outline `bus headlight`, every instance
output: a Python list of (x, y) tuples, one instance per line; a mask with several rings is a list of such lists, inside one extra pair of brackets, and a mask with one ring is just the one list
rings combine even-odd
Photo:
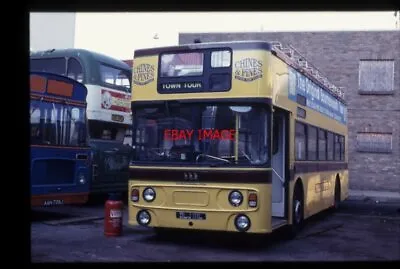
[(243, 196), (241, 192), (239, 191), (234, 191), (230, 192), (228, 199), (231, 205), (236, 207), (240, 205), (243, 201)]
[(86, 179), (84, 175), (82, 174), (80, 174), (79, 177), (79, 183), (81, 184), (85, 184), (86, 183)]
[(145, 210), (142, 210), (137, 213), (137, 221), (140, 225), (145, 226), (149, 225), (149, 224), (151, 221), (151, 217), (149, 213)]
[(154, 189), (150, 187), (147, 187), (143, 192), (143, 196), (144, 200), (148, 202), (152, 202), (155, 198), (156, 197), (156, 193)]
[(235, 219), (235, 225), (238, 231), (244, 232), (248, 230), (249, 230), (251, 224), (250, 220), (247, 216), (243, 215), (238, 215)]

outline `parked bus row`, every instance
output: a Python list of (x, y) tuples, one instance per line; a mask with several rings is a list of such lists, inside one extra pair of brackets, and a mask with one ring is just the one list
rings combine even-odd
[[(87, 160), (90, 164), (85, 182), (90, 181), (88, 193), (102, 193), (126, 191), (129, 161), (131, 157), (132, 149), (129, 143), (131, 132), (132, 117), (130, 105), (131, 93), (131, 78), (132, 74), (131, 67), (121, 61), (95, 52), (79, 49), (70, 49), (56, 50), (52, 50), (31, 52), (30, 59), (30, 72), (42, 72), (59, 75), (75, 80), (75, 84), (61, 77), (52, 76), (53, 80), (80, 85), (81, 82), (84, 86), (77, 86), (77, 91), (83, 87), (88, 91), (84, 95), (86, 100), (78, 100), (87, 104), (87, 109), (82, 110), (80, 126), (88, 133), (84, 141), (86, 147), (90, 147), (90, 156)], [(47, 137), (43, 136), (37, 137), (34, 133), (35, 126), (40, 122), (40, 128), (46, 132), (52, 130), (58, 131), (57, 135), (64, 135), (65, 130), (71, 131), (72, 129), (64, 129), (64, 112), (60, 112), (56, 104), (36, 101), (37, 92), (33, 92), (31, 84), (31, 103), (39, 107), (35, 110), (31, 110), (31, 145), (32, 151), (39, 147), (56, 148), (60, 151), (69, 150), (76, 153), (81, 144), (63, 144), (61, 138)], [(41, 189), (43, 195), (53, 192), (53, 189), (42, 188), (44, 178), (38, 174), (33, 167), (38, 161), (32, 154), (31, 167), (31, 183), (32, 189)], [(72, 179), (69, 174), (59, 178), (48, 171), (48, 184), (52, 184), (55, 190), (61, 191)], [(54, 169), (55, 174), (64, 170), (55, 164), (60, 162), (48, 160), (49, 167), (41, 169)], [(50, 151), (42, 154), (49, 154), (48, 159), (57, 159), (58, 153)], [(63, 102), (69, 102), (70, 96), (58, 96), (56, 100)], [(46, 204), (59, 203), (70, 203), (66, 200), (58, 199), (59, 201), (46, 200)], [(51, 93), (43, 92), (46, 98), (55, 98)]]
[[(123, 121), (124, 131), (130, 129), (131, 141), (130, 167), (123, 171), (129, 172), (129, 183), (122, 188), (128, 191), (129, 224), (154, 228), (159, 233), (173, 229), (204, 230), (261, 234), (270, 233), (283, 226), (288, 227), (290, 235), (294, 235), (303, 227), (304, 220), (328, 208), (337, 208), (348, 196), (348, 152), (347, 107), (341, 90), (334, 85), (293, 48), (285, 48), (278, 42), (245, 41), (233, 42), (196, 43), (172, 47), (159, 47), (135, 51), (131, 88), (132, 123)], [(93, 83), (98, 85), (97, 96), (107, 84), (97, 75), (84, 73), (80, 81), (88, 87), (87, 112), (89, 134), (88, 144), (92, 150), (98, 137), (94, 136), (92, 126), (96, 119), (96, 97), (89, 98)], [(79, 59), (80, 51), (68, 57), (57, 55), (67, 61), (62, 64), (62, 74), (69, 76), (69, 59)], [(99, 169), (91, 182), (95, 187), (97, 178), (112, 177), (109, 169)], [(37, 55), (35, 59), (54, 58), (54, 51)], [(109, 115), (103, 109), (103, 126), (110, 126)], [(95, 151), (94, 162), (106, 161), (96, 156), (104, 156)], [(83, 71), (91, 68), (80, 59)], [(114, 149), (115, 157), (122, 148), (122, 144)], [(110, 149), (99, 152), (110, 154)], [(91, 70), (102, 70), (99, 66)]]

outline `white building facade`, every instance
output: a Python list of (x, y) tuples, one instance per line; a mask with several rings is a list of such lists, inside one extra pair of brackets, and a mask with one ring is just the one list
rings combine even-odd
[(30, 49), (34, 51), (41, 50), (54, 49), (73, 48), (75, 47), (76, 27), (76, 13), (68, 13), (64, 12), (62, 13), (30, 13)]

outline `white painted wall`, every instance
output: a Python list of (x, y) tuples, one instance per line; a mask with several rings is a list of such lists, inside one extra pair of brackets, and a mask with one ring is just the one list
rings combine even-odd
[(31, 50), (40, 50), (53, 49), (70, 48), (74, 47), (75, 39), (75, 29), (76, 13), (30, 13), (30, 46)]
[[(179, 32), (220, 32), (269, 31), (328, 31), (363, 30), (395, 30), (395, 19), (393, 10), (388, 12), (253, 12), (226, 12), (206, 13), (198, 12), (190, 13), (186, 12), (172, 13), (77, 13), (76, 47), (89, 48), (122, 59), (132, 59), (134, 49), (158, 46), (177, 45)], [(158, 39), (153, 39), (154, 34), (158, 34)]]

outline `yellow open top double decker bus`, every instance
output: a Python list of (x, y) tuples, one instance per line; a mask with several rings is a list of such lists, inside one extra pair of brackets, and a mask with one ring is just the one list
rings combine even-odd
[(278, 42), (245, 41), (237, 42), (197, 43), (179, 46), (137, 50), (134, 56), (133, 87), (132, 96), (134, 157), (130, 166), (129, 197), (129, 225), (141, 225), (156, 228), (169, 228), (239, 232), (256, 234), (269, 233), (282, 226), (288, 225), (290, 234), (295, 234), (302, 225), (303, 220), (325, 209), (338, 206), (348, 195), (347, 143), (346, 105), (343, 99), (342, 91), (333, 85), (292, 48), (283, 48)]

